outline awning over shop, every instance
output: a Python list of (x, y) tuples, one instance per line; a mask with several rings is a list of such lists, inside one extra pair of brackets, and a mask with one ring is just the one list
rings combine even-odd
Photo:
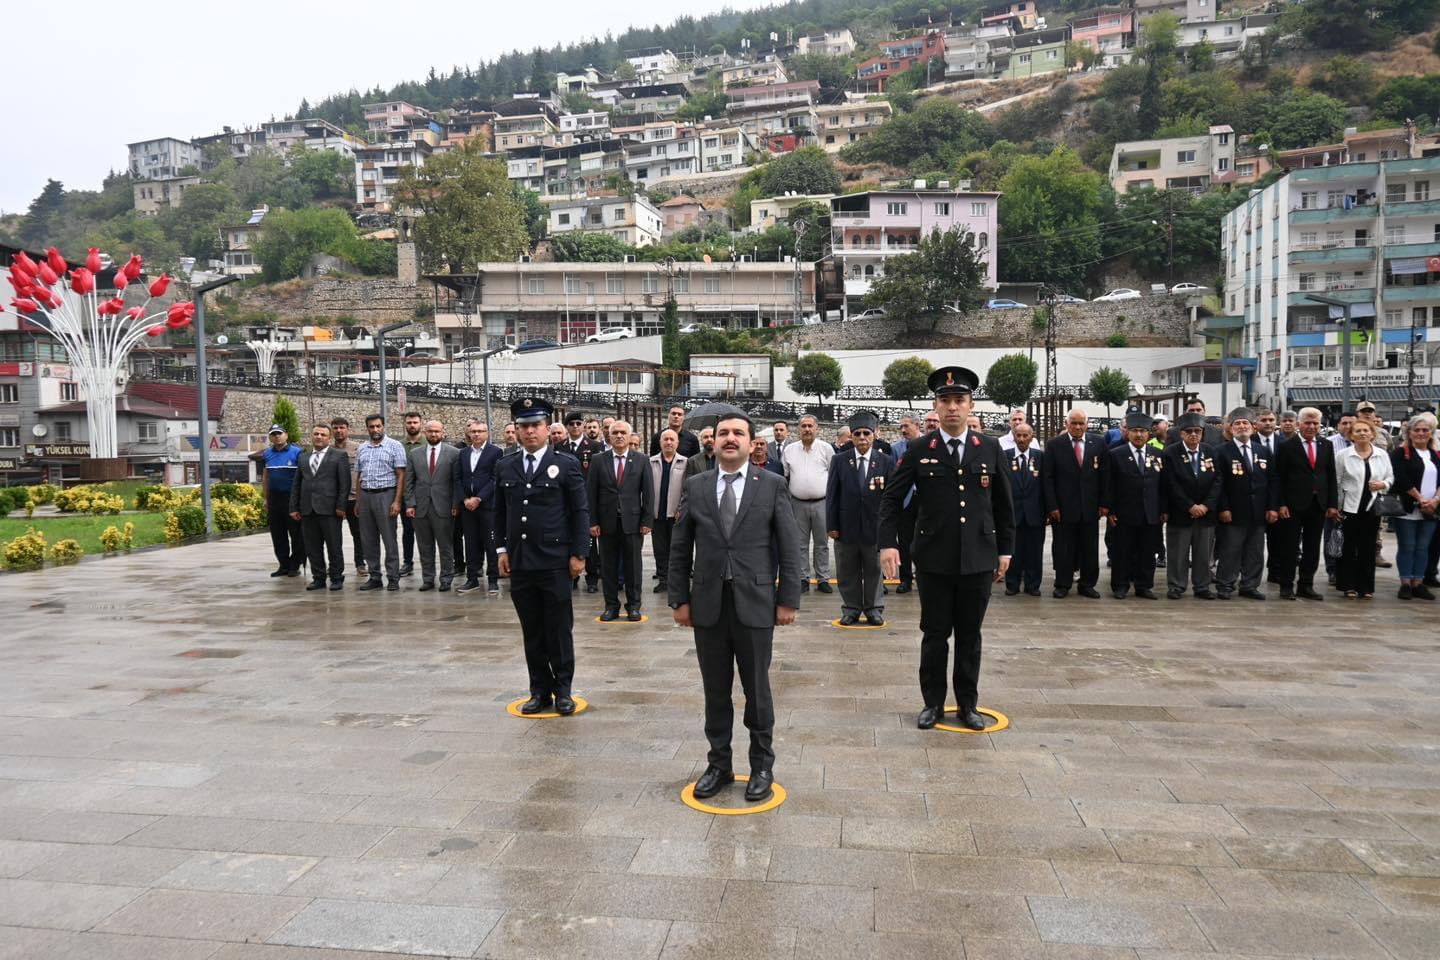
[[(1368, 400), (1379, 402), (1405, 402), (1409, 399), (1406, 386), (1395, 386), (1391, 385), (1362, 387), (1353, 383), (1350, 390), (1352, 400), (1361, 397)], [(1341, 403), (1342, 387), (1303, 387), (1289, 389), (1291, 403)], [(1440, 396), (1440, 385), (1417, 383), (1414, 387), (1414, 395), (1419, 401)]]

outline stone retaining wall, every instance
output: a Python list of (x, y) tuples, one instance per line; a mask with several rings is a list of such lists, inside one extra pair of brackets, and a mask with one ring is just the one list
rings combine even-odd
[(372, 327), (416, 318), (417, 308), (433, 306), (433, 298), (428, 284), (421, 286), (392, 278), (339, 278), (322, 276), (314, 279), (298, 280), (240, 291), (233, 296), (241, 309), (274, 314), (280, 321), (292, 324), (308, 317), (316, 320), (353, 318), (361, 324)]

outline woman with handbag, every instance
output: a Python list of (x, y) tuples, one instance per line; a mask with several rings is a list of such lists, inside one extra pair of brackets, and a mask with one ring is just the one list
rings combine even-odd
[(1344, 532), (1344, 545), (1337, 569), (1336, 586), (1349, 598), (1371, 598), (1374, 592), (1375, 545), (1380, 519), (1374, 510), (1376, 497), (1390, 488), (1393, 474), (1389, 456), (1373, 444), (1374, 429), (1368, 422), (1358, 421), (1351, 427), (1350, 446), (1336, 453), (1335, 466), (1339, 489), (1340, 522)]
[(1392, 520), (1398, 542), (1396, 563), (1400, 580), (1398, 598), (1405, 600), (1413, 598), (1434, 601), (1435, 595), (1423, 581), (1430, 546), (1437, 529), (1437, 511), (1440, 507), (1440, 494), (1437, 490), (1437, 479), (1440, 475), (1440, 454), (1433, 448), (1437, 417), (1429, 412), (1413, 415), (1403, 431), (1403, 441), (1390, 454), (1394, 477), (1392, 491), (1408, 510)]

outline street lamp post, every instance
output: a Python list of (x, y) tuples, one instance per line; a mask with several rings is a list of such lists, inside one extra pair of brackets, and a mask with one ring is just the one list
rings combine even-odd
[(206, 536), (214, 534), (213, 509), (210, 491), (208, 435), (208, 373), (206, 365), (206, 336), (204, 294), (242, 279), (234, 274), (223, 276), (193, 289), (193, 301), (196, 308), (194, 320), (196, 341), (198, 429), (200, 486)]
[(1221, 417), (1228, 416), (1228, 349), (1229, 333), (1221, 334), (1214, 334), (1200, 330), (1202, 336), (1209, 340), (1219, 341), (1221, 345), (1221, 389), (1220, 412)]
[(1349, 301), (1310, 292), (1305, 298), (1310, 301), (1330, 306), (1342, 307), (1342, 333), (1341, 350), (1342, 372), (1342, 390), (1340, 408), (1342, 412), (1350, 407), (1351, 355), (1351, 339), (1352, 305)]
[(380, 414), (383, 421), (388, 425), (388, 405), (386, 389), (386, 366), (385, 339), (388, 334), (402, 328), (410, 325), (411, 321), (404, 321), (391, 324), (381, 328), (376, 335), (376, 345), (379, 361)]

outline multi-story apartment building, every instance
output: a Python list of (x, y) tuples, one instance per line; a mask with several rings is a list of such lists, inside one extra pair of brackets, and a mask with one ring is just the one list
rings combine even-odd
[(1142, 24), (1157, 13), (1166, 12), (1175, 16), (1178, 21), (1196, 23), (1215, 19), (1219, 0), (1134, 0), (1134, 6), (1138, 21)]
[(220, 133), (207, 136), (194, 138), (191, 142), (202, 158), (200, 165), (202, 169), (209, 169), (216, 160), (227, 156), (237, 160), (244, 160), (258, 150), (266, 148), (266, 135), (263, 128), (249, 128), (238, 131), (229, 126), (224, 126)]
[(1033, 30), (1037, 26), (1038, 12), (1035, 0), (1012, 0), (981, 12), (981, 25), (986, 26), (1013, 21), (1017, 21), (1020, 27), (1026, 30)]
[(921, 240), (936, 229), (943, 231), (955, 228), (975, 234), (977, 247), (985, 257), (987, 286), (993, 289), (996, 284), (995, 239), (997, 235), (998, 193), (952, 190), (948, 181), (940, 181), (936, 189), (928, 189), (922, 180), (910, 188), (890, 188), (840, 196), (831, 200), (832, 253), (842, 272), (847, 313), (857, 310), (875, 278), (884, 276), (886, 261), (895, 256), (915, 252)]
[(710, 172), (744, 167), (747, 154), (757, 149), (755, 142), (743, 127), (727, 124), (722, 121), (714, 121), (701, 127), (701, 152), (703, 171)]
[(411, 120), (429, 120), (433, 118), (429, 110), (403, 101), (390, 101), (362, 105), (369, 135), (372, 141), (389, 140), (393, 132), (408, 132), (411, 128)]
[(785, 83), (789, 79), (783, 64), (779, 59), (771, 57), (757, 62), (739, 62), (722, 69), (722, 85), (727, 90), (736, 86), (749, 86)]
[(817, 81), (810, 80), (756, 87), (741, 87), (727, 91), (728, 108), (726, 116), (757, 142), (778, 134), (789, 134), (801, 139), (814, 135), (817, 126), (815, 108), (820, 87)]
[(507, 175), (526, 189), (539, 193), (543, 199), (562, 197), (581, 197), (601, 191), (612, 174), (618, 175), (625, 170), (624, 144), (621, 140), (613, 138), (580, 141), (553, 147), (531, 146), (512, 149), (506, 156)]
[(1352, 404), (1357, 397), (1370, 398), (1393, 414), (1404, 408), (1412, 376), (1420, 398), (1440, 397), (1435, 368), (1440, 362), (1440, 193), (1440, 155), (1420, 156), (1412, 131), (1392, 130), (1347, 138), (1347, 143), (1282, 154), (1290, 172), (1281, 180), (1252, 195), (1223, 219), (1221, 237), (1227, 313), (1243, 318), (1244, 355), (1257, 360), (1256, 392), (1260, 400), (1281, 408), (1308, 404), (1340, 409), (1342, 308), (1312, 301), (1313, 293), (1351, 303)]
[(884, 41), (879, 44), (881, 54), (862, 61), (857, 67), (857, 86), (859, 91), (865, 93), (883, 93), (890, 78), (899, 75), (915, 65), (938, 61), (932, 80), (942, 79), (944, 71), (945, 38), (939, 30), (931, 30), (925, 33), (898, 40)]
[(1218, 59), (1232, 59), (1245, 45), (1248, 39), (1246, 28), (1247, 18), (1240, 16), (1181, 23), (1176, 46), (1184, 52), (1203, 43), (1209, 44)]
[(790, 193), (772, 197), (754, 199), (750, 204), (750, 217), (749, 232), (760, 232), (783, 221), (788, 221), (793, 210), (806, 205), (815, 204), (827, 207), (836, 195), (827, 193), (817, 194)]
[(138, 214), (148, 217), (156, 216), (162, 211), (180, 203), (186, 190), (202, 182), (202, 178), (198, 176), (189, 176), (164, 179), (138, 180), (133, 183), (132, 188), (134, 208)]
[(608, 111), (591, 111), (577, 114), (566, 113), (559, 115), (558, 124), (559, 131), (556, 137), (557, 143), (562, 145), (588, 139), (602, 139), (610, 136), (610, 115)]
[(992, 55), (992, 78), (1015, 79), (1066, 70), (1067, 66), (1066, 48), (1069, 38), (1069, 29), (1061, 28), (1035, 30), (1017, 34), (998, 44)]
[(189, 167), (199, 168), (202, 162), (202, 150), (190, 141), (173, 138), (161, 138), (156, 140), (142, 141), (128, 144), (129, 159), (128, 166), (132, 177), (136, 179), (157, 180), (168, 180), (179, 176), (182, 169)]
[(702, 202), (687, 194), (680, 194), (661, 203), (659, 207), (663, 220), (663, 236), (670, 237), (691, 227), (705, 223), (708, 218), (708, 211)]
[(264, 229), (263, 221), (269, 210), (268, 206), (263, 205), (252, 211), (246, 223), (222, 226), (219, 231), (224, 266), (223, 273), (244, 277), (260, 274), (262, 266), (255, 255), (255, 247)]
[(366, 211), (389, 212), (392, 208), (391, 192), (400, 177), (400, 171), (406, 166), (422, 166), (434, 149), (425, 141), (412, 141), (408, 143), (381, 143), (368, 145), (357, 150), (355, 154), (355, 176), (356, 206)]
[(553, 144), (559, 129), (558, 116), (549, 102), (533, 99), (511, 101), (496, 105), (497, 115), (493, 122), (494, 146), (497, 152), (507, 153), (519, 147), (546, 146)]
[(1110, 184), (1117, 194), (1139, 189), (1182, 190), (1200, 194), (1221, 183), (1240, 183), (1253, 181), (1269, 169), (1268, 158), (1258, 154), (1247, 168), (1247, 174), (1242, 176), (1236, 166), (1238, 143), (1232, 127), (1228, 125), (1211, 126), (1206, 135), (1145, 141), (1123, 142), (1113, 147), (1109, 173)]
[(946, 30), (944, 43), (945, 75), (946, 79), (966, 79), (989, 78), (994, 76), (994, 58), (997, 53), (1007, 49), (1013, 36), (1011, 21), (1007, 18), (994, 23), (953, 27)]
[(550, 235), (584, 231), (605, 233), (624, 243), (637, 247), (647, 246), (660, 242), (664, 229), (664, 216), (641, 192), (632, 197), (597, 197), (566, 199), (558, 199), (548, 205), (548, 222)]
[(669, 179), (693, 175), (702, 169), (700, 128), (693, 125), (668, 122), (658, 122), (635, 127), (620, 128), (615, 131), (626, 140), (625, 169), (630, 179), (640, 184), (653, 184)]
[[(473, 277), (437, 277), (436, 331), (451, 350), (464, 345), (467, 329), (473, 342), (480, 334), (505, 338), (513, 343), (536, 337), (550, 337), (563, 344), (580, 342), (603, 327), (627, 326), (639, 335), (658, 335), (663, 329), (662, 311), (668, 296), (674, 295), (682, 324), (694, 321), (734, 328), (764, 327), (792, 322), (798, 306), (803, 315), (815, 311), (816, 265), (812, 263), (739, 261), (731, 262), (681, 262), (668, 275), (649, 262), (601, 263), (485, 263)], [(462, 286), (474, 303), (474, 314), (456, 313), (456, 299), (450, 291)]]
[(633, 70), (637, 81), (644, 83), (663, 82), (665, 78), (683, 72), (684, 67), (680, 59), (670, 50), (659, 47), (652, 47), (627, 52), (626, 61)]
[(827, 30), (823, 33), (800, 38), (796, 43), (796, 53), (800, 55), (815, 54), (837, 57), (850, 55), (856, 48), (856, 42), (848, 27), (834, 30)]
[(574, 93), (589, 94), (593, 87), (601, 83), (604, 79), (603, 75), (592, 66), (587, 66), (574, 73), (558, 72), (555, 77), (555, 89), (562, 94)]
[(612, 117), (612, 124), (631, 125), (673, 118), (685, 102), (689, 94), (689, 87), (683, 83), (672, 82), (620, 87), (615, 92), (615, 113)]
[(312, 118), (266, 122), (261, 125), (266, 148), (282, 154), (286, 153), (296, 145), (312, 149), (335, 149), (353, 154), (353, 148), (357, 143), (356, 139), (338, 126), (324, 119)]
[(821, 106), (815, 109), (817, 137), (824, 150), (829, 153), (837, 153), (844, 147), (869, 135), (892, 115), (892, 105), (886, 100), (855, 100), (841, 104)]
[(1117, 6), (1104, 6), (1077, 14), (1070, 22), (1071, 39), (1076, 45), (1097, 51), (1101, 56), (1100, 65), (1107, 67), (1123, 65), (1131, 60), (1136, 38), (1135, 11), (1129, 7)]
[(444, 127), (444, 136), (441, 142), (442, 149), (452, 149), (473, 139), (478, 139), (486, 152), (493, 150), (494, 144), (494, 121), (497, 116), (493, 111), (462, 109), (451, 112), (447, 118)]

